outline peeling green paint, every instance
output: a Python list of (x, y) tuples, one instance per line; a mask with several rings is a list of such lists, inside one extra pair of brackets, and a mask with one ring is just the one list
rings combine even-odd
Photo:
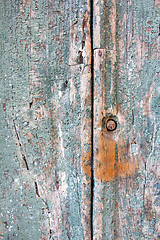
[[(159, 114), (159, 68), (160, 64), (159, 59), (159, 5), (158, 1), (146, 0), (148, 1), (121, 1), (107, 0), (102, 2), (96, 1), (95, 8), (95, 12), (100, 14), (94, 16), (95, 21), (93, 26), (98, 30), (97, 24), (100, 27), (99, 38), (95, 34), (94, 43), (95, 68), (94, 75), (94, 84), (96, 89), (94, 93), (94, 107), (95, 111), (94, 122), (95, 126), (94, 131), (94, 146), (97, 151), (100, 144), (99, 134), (103, 134), (107, 146), (111, 137), (101, 129), (102, 118), (110, 114), (117, 115), (118, 119), (118, 129), (113, 133), (113, 137), (117, 143), (117, 148), (120, 147), (121, 151), (117, 149), (116, 162), (120, 158), (120, 163), (125, 161), (129, 164), (130, 156), (134, 155), (135, 163), (138, 162), (139, 166), (134, 175), (128, 175), (119, 178), (115, 173), (115, 181), (107, 182), (100, 182), (94, 174), (94, 220), (93, 224), (94, 238), (101, 239), (158, 239), (159, 233), (159, 221), (158, 217), (159, 211), (154, 202), (158, 203), (158, 200), (153, 200), (154, 191), (153, 186), (153, 181), (157, 182), (158, 176), (158, 140), (159, 132), (158, 128)], [(94, 163), (95, 173), (97, 165), (98, 158), (95, 153)], [(133, 145), (137, 148), (133, 150)], [(109, 165), (109, 160), (105, 162)], [(123, 155), (119, 157), (120, 152)], [(98, 16), (100, 19), (98, 23)]]
[[(2, 218), (0, 227), (2, 239), (69, 239), (89, 239), (90, 233), (90, 224), (83, 205), (84, 195), (86, 199), (86, 209), (90, 209), (90, 194), (86, 198), (82, 184), (86, 177), (82, 170), (81, 136), (82, 102), (80, 94), (82, 82), (81, 77), (83, 71), (73, 73), (69, 65), (70, 49), (70, 30), (75, 19), (79, 29), (77, 46), (80, 48), (82, 40), (82, 28), (83, 16), (89, 7), (87, 1), (72, 2), (68, 1), (52, 1), (48, 0), (34, 1), (8, 1), (1, 2), (1, 51), (2, 55), (1, 98), (1, 147), (2, 151), (1, 170), (2, 177), (1, 182), (1, 194)], [(70, 102), (70, 95), (73, 90), (70, 86), (71, 76), (74, 81), (75, 97), (74, 101)], [(89, 183), (87, 187), (90, 193), (90, 180), (85, 180)], [(88, 118), (92, 115), (89, 111)], [(91, 79), (87, 79), (89, 85)]]
[[(159, 33), (159, 1), (147, 0), (140, 1), (136, 0), (125, 1), (117, 0), (93, 1), (95, 14), (93, 30), (94, 62), (94, 153), (98, 149), (97, 145), (99, 140), (97, 132), (100, 128), (101, 118), (112, 110), (112, 115), (117, 115), (118, 123), (117, 131), (112, 135), (121, 142), (116, 143), (116, 166), (121, 152), (125, 152), (122, 160), (128, 161), (131, 153), (139, 165), (133, 175), (126, 173), (125, 177), (120, 177), (116, 173), (113, 181), (100, 183), (94, 178), (93, 229), (91, 229), (91, 183), (90, 174), (85, 174), (82, 166), (84, 162), (86, 167), (90, 167), (91, 161), (91, 82), (90, 25), (90, 5), (86, 0), (76, 1), (45, 0), (17, 1), (2, 0), (0, 9), (1, 23), (0, 21), (1, 67), (0, 141), (1, 153), (1, 208), (0, 235), (1, 239), (83, 239), (87, 240), (91, 239), (91, 230), (96, 239), (158, 239), (160, 235), (159, 228), (158, 208), (160, 204), (159, 195), (159, 179), (157, 171), (158, 163), (160, 133), (158, 129), (159, 115), (159, 68), (160, 64), (158, 43)], [(98, 25), (100, 29), (100, 33), (96, 30)], [(97, 39), (101, 39), (97, 46)], [(99, 7), (99, 13), (95, 11)], [(117, 151), (120, 145), (121, 151)]]

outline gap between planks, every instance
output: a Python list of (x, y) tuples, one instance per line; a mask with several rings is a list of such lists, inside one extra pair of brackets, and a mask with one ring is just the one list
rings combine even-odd
[(93, 203), (94, 197), (94, 148), (93, 144), (94, 136), (94, 56), (93, 39), (93, 0), (90, 0), (90, 27), (91, 45), (91, 240), (93, 240), (93, 213), (94, 201)]

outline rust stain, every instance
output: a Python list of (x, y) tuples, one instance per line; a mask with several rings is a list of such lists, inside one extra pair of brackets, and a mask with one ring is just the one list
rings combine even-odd
[(96, 178), (101, 180), (102, 181), (112, 181), (115, 177), (115, 172), (114, 168), (115, 164), (116, 143), (114, 139), (112, 137), (106, 141), (105, 136), (103, 132), (101, 132), (99, 136), (99, 147), (97, 150), (96, 157), (97, 161), (95, 165), (95, 174)]
[(91, 149), (90, 151), (85, 153), (86, 152), (83, 152), (82, 157), (82, 166), (84, 171), (87, 175), (87, 176), (91, 177)]
[[(129, 153), (128, 147), (125, 140), (123, 139), (116, 141), (113, 137), (113, 133), (110, 133), (106, 134), (101, 131), (99, 135), (99, 146), (95, 155), (96, 159), (95, 170), (95, 174), (96, 178), (100, 180), (101, 182), (106, 181), (113, 181), (115, 177), (115, 176), (120, 177), (127, 177), (125, 176), (130, 175), (134, 174), (136, 169), (137, 169), (138, 165), (134, 158), (132, 159)], [(116, 148), (117, 150), (117, 158), (116, 155)]]
[[(95, 156), (94, 171), (96, 179), (100, 180), (102, 182), (113, 181), (116, 177), (120, 178), (121, 177), (123, 178), (134, 174), (139, 165), (138, 162), (140, 158), (143, 160), (142, 156), (136, 155), (138, 154), (134, 155), (131, 153), (131, 146), (132, 142), (128, 143), (126, 139), (123, 136), (122, 132), (119, 132), (115, 134), (113, 130), (113, 132), (108, 131), (104, 127), (103, 119), (99, 125), (101, 128), (98, 138), (98, 146), (95, 150)], [(90, 177), (91, 177), (91, 165), (90, 167), (91, 159), (91, 151), (87, 152), (83, 151), (82, 163), (84, 172)], [(109, 120), (107, 118), (105, 121)]]

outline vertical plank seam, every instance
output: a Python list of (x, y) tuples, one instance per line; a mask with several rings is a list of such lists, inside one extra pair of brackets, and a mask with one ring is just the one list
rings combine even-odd
[(95, 0), (90, 0), (90, 27), (91, 45), (91, 240), (93, 240), (93, 211), (94, 203), (93, 205), (94, 195), (94, 148), (93, 144), (94, 136), (94, 57), (93, 40), (93, 1)]

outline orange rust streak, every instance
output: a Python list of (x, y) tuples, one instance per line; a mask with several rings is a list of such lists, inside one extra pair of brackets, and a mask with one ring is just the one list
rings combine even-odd
[(91, 149), (89, 152), (83, 153), (82, 158), (82, 164), (84, 172), (88, 175), (87, 176), (91, 177), (91, 163), (90, 165), (91, 161)]
[(124, 162), (117, 162), (115, 168), (115, 169), (117, 176), (122, 177), (126, 177), (126, 175), (131, 175), (135, 173), (136, 165), (134, 162), (128, 162), (122, 161)]
[(115, 157), (116, 143), (114, 139), (107, 139), (107, 142), (103, 133), (101, 133), (99, 137), (99, 147), (98, 151), (96, 155), (97, 162), (95, 166), (95, 172), (96, 178), (101, 180), (102, 181), (112, 181), (115, 177), (115, 172), (114, 168), (115, 164)]
[[(115, 177), (115, 176), (120, 177), (125, 177), (128, 175), (134, 174), (137, 167), (138, 167), (137, 162), (132, 160), (129, 154), (128, 148), (126, 143), (124, 139), (120, 138), (118, 142), (116, 142), (113, 138), (113, 137), (112, 133), (105, 136), (102, 131), (99, 136), (99, 146), (96, 155), (95, 174), (96, 178), (100, 180), (101, 182), (106, 181), (113, 181)], [(118, 159), (116, 163), (116, 160), (116, 144), (118, 148)]]
[(118, 141), (117, 145), (118, 149), (118, 162), (116, 164), (115, 169), (117, 176), (122, 177), (126, 177), (124, 176), (134, 174), (137, 167), (137, 163), (136, 161), (132, 161), (135, 159), (131, 159), (131, 157), (129, 153), (129, 146), (127, 147), (126, 141), (122, 138)]

